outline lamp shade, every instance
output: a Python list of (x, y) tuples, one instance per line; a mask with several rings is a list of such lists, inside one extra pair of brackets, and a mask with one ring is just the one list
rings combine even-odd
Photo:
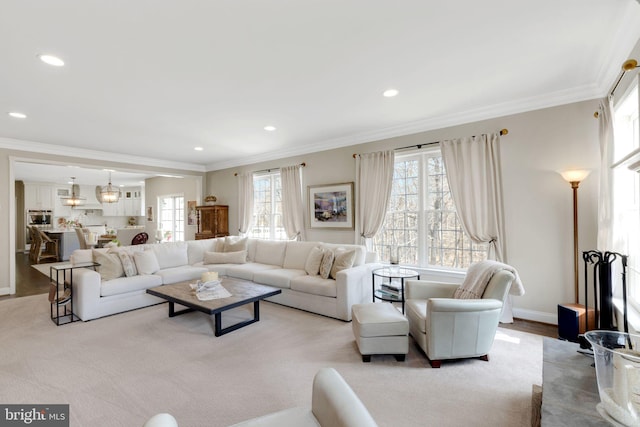
[(102, 187), (101, 192), (101, 201), (104, 203), (118, 203), (120, 196), (120, 190), (112, 186), (111, 179), (111, 172), (109, 172), (109, 180), (108, 185)]
[(590, 174), (591, 170), (581, 169), (583, 170), (569, 170), (561, 172), (560, 173), (565, 180), (570, 183), (575, 182), (581, 182)]
[(75, 184), (75, 177), (71, 177), (72, 183), (72, 192), (71, 196), (65, 197), (61, 197), (62, 203), (66, 206), (76, 207), (84, 204), (86, 200), (84, 197), (80, 197), (79, 194), (76, 194), (76, 190), (77, 186)]

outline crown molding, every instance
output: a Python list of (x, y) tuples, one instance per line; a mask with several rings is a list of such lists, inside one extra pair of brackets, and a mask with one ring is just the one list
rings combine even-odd
[[(622, 70), (622, 65), (631, 53), (640, 38), (640, 25), (638, 25), (638, 16), (640, 7), (632, 2), (628, 2), (621, 22), (612, 40), (611, 46), (601, 57), (597, 59), (601, 66), (596, 79), (597, 84), (602, 97), (606, 96), (610, 91), (615, 83), (618, 76)], [(640, 4), (640, 0), (636, 1)]]
[(129, 164), (172, 169), (177, 169), (204, 173), (206, 170), (205, 166), (198, 164), (170, 161), (146, 157), (135, 156), (103, 151), (85, 149), (85, 148), (70, 147), (24, 140), (0, 137), (0, 148), (12, 150), (54, 155), (85, 159), (108, 161)]

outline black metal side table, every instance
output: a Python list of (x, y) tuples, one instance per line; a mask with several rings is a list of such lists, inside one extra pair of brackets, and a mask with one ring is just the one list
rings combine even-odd
[[(405, 279), (413, 278), (420, 279), (420, 275), (417, 271), (401, 267), (392, 266), (375, 269), (372, 273), (372, 299), (374, 303), (377, 299), (390, 302), (399, 302), (402, 306), (402, 312), (404, 315), (405, 295), (404, 289)], [(376, 277), (381, 286), (376, 287), (377, 282)], [(399, 279), (399, 285), (397, 280), (393, 279)]]
[[(49, 296), (51, 320), (58, 326), (80, 320), (73, 312), (73, 270), (79, 268), (95, 268), (101, 265), (95, 262), (84, 262), (86, 263), (54, 265), (50, 267), (50, 289)], [(69, 280), (67, 285), (67, 271)]]

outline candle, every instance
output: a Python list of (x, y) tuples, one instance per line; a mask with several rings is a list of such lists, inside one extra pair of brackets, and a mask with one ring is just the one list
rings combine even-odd
[(203, 272), (201, 276), (201, 281), (205, 283), (208, 282), (213, 281), (217, 281), (218, 279), (218, 272)]

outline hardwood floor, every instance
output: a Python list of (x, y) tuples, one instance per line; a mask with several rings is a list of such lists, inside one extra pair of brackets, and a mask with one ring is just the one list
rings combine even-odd
[[(6, 296), (0, 297), (0, 300), (8, 298), (13, 298), (44, 293), (48, 293), (49, 289), (49, 281), (47, 277), (31, 267), (31, 262), (27, 254), (19, 253), (16, 256), (16, 294), (12, 296)], [(500, 328), (511, 329), (549, 337), (558, 338), (557, 326), (543, 323), (520, 319), (514, 319), (514, 324), (501, 324)]]
[(48, 277), (31, 267), (32, 262), (30, 260), (28, 254), (20, 253), (16, 253), (16, 294), (9, 296), (2, 296), (0, 299), (14, 298), (45, 293), (48, 293), (49, 289), (49, 282)]

